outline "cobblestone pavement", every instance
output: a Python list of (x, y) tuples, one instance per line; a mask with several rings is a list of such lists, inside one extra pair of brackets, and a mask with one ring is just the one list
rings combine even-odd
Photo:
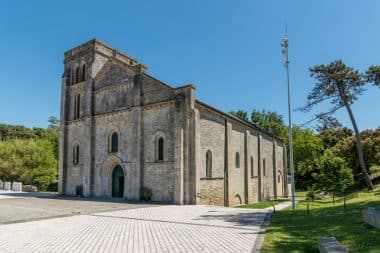
[(58, 217), (71, 216), (81, 214), (91, 214), (95, 213), (138, 208), (150, 206), (153, 204), (135, 203), (127, 202), (122, 200), (112, 199), (108, 200), (85, 198), (77, 198), (63, 197), (53, 194), (34, 193), (12, 192), (0, 191), (0, 224), (6, 224), (51, 218)]
[(172, 205), (106, 212), (92, 214), (50, 219), (20, 223), (0, 225), (0, 252), (214, 252), (251, 252), (258, 234), (261, 230), (260, 226), (268, 214), (268, 210), (261, 210), (203, 206), (176, 206)]

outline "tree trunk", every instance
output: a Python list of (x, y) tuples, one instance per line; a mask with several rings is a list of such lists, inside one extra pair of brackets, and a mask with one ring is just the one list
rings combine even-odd
[(354, 129), (356, 143), (356, 147), (359, 159), (359, 163), (365, 178), (367, 185), (368, 189), (371, 190), (373, 189), (373, 185), (369, 176), (364, 159), (364, 157), (361, 143), (361, 139), (360, 135), (356, 122), (349, 104), (344, 100), (345, 106), (347, 110)]

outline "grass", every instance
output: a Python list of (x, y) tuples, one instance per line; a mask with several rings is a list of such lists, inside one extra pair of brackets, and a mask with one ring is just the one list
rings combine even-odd
[(295, 193), (295, 197), (300, 198), (305, 198), (307, 194), (307, 191), (298, 191), (296, 192)]
[(271, 207), (274, 205), (276, 205), (286, 201), (290, 201), (287, 199), (275, 199), (277, 200), (273, 200), (265, 201), (257, 203), (245, 205), (237, 206), (239, 208), (247, 208), (262, 209), (266, 208)]
[(325, 200), (310, 202), (310, 214), (307, 214), (307, 201), (302, 201), (298, 203), (295, 210), (289, 208), (278, 212), (272, 215), (266, 234), (262, 252), (266, 253), (273, 252), (319, 252), (317, 245), (317, 238), (323, 236), (334, 236), (341, 243), (352, 252), (360, 252), (371, 253), (380, 252), (380, 230), (372, 227), (364, 223), (362, 217), (362, 211), (370, 206), (380, 209), (380, 187), (374, 191), (363, 190), (350, 194), (346, 199), (346, 210), (343, 205), (343, 198), (336, 198), (336, 202), (334, 206), (330, 200)]

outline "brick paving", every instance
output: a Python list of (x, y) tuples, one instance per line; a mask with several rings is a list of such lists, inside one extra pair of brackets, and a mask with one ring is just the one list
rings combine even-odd
[(57, 218), (4, 225), (0, 225), (0, 252), (251, 252), (261, 228), (264, 219), (269, 214), (268, 210), (259, 210), (204, 206), (176, 206), (146, 207), (142, 208), (73, 216), (69, 217)]

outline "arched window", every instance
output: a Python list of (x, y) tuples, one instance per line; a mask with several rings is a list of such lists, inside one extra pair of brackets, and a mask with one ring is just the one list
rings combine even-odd
[(207, 178), (211, 178), (212, 176), (212, 153), (209, 149), (206, 153), (206, 176)]
[(76, 165), (79, 163), (79, 146), (77, 143), (75, 146), (74, 144), (73, 153), (73, 164)]
[(263, 175), (266, 176), (266, 161), (267, 160), (263, 159)]
[(278, 176), (278, 183), (281, 183), (281, 177), (279, 173)]
[(78, 119), (80, 116), (80, 106), (81, 108), (80, 99), (80, 94), (77, 94), (75, 98), (74, 109), (74, 119)]
[(76, 70), (76, 77), (75, 75), (76, 79), (75, 77), (75, 83), (78, 83), (80, 81), (79, 78), (79, 67), (77, 67)]
[(82, 81), (85, 81), (86, 79), (86, 67), (85, 63), (82, 67)]
[(240, 156), (239, 152), (236, 152), (235, 159), (235, 164), (236, 168), (240, 168)]
[(111, 153), (115, 153), (118, 152), (118, 136), (117, 132), (113, 132), (111, 135), (110, 142), (110, 146), (109, 144), (110, 148), (109, 150)]
[(254, 160), (252, 156), (251, 155), (250, 161), (251, 173), (251, 177), (254, 177)]
[(157, 161), (164, 161), (164, 139), (165, 138), (161, 137), (159, 139), (158, 137), (157, 144)]

